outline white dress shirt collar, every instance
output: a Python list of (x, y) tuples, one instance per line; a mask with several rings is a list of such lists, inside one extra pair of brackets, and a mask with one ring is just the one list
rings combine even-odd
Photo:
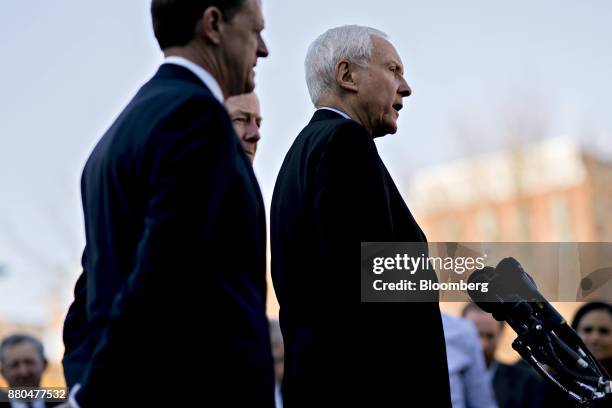
[(187, 69), (197, 76), (209, 89), (215, 98), (222, 104), (224, 103), (224, 97), (220, 86), (213, 76), (208, 71), (191, 61), (183, 57), (177, 56), (169, 56), (164, 59), (164, 63), (179, 65)]
[(328, 110), (336, 113), (342, 116), (347, 119), (352, 119), (349, 115), (337, 109), (330, 107), (321, 107), (317, 109), (319, 110), (324, 109), (324, 110)]

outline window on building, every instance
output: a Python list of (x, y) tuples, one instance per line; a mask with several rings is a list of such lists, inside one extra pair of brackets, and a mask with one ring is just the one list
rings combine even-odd
[(551, 222), (551, 227), (554, 241), (571, 241), (572, 239), (571, 217), (570, 210), (567, 198), (562, 195), (556, 195), (551, 197), (549, 201)]
[(497, 216), (494, 210), (490, 208), (482, 210), (478, 212), (476, 216), (476, 220), (480, 233), (482, 241), (495, 241), (499, 240), (499, 229), (498, 225)]

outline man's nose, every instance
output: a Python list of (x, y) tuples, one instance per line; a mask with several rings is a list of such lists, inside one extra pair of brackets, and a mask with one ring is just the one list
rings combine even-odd
[(400, 86), (398, 90), (398, 93), (403, 97), (407, 97), (411, 95), (412, 93), (412, 91), (410, 87), (407, 83), (403, 76), (402, 78), (401, 76), (401, 81)]
[(24, 377), (29, 376), (31, 371), (27, 364), (19, 364), (17, 368), (17, 374), (22, 377)]
[(252, 122), (250, 122), (248, 126), (246, 135), (245, 140), (248, 142), (252, 143), (256, 143), (261, 139), (260, 135), (259, 128), (256, 123)]
[(258, 38), (258, 43), (257, 56), (261, 58), (266, 58), (269, 54), (266, 43), (265, 42), (260, 34)]

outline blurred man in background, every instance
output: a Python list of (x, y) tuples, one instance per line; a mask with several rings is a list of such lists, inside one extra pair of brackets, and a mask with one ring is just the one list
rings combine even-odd
[(463, 309), (462, 316), (474, 323), (479, 333), (486, 366), (499, 408), (537, 408), (542, 406), (543, 400), (543, 386), (541, 378), (526, 362), (521, 361), (512, 365), (505, 364), (496, 360), (495, 355), (504, 327), (504, 322), (496, 321), (491, 314), (484, 311), (473, 303), (469, 303)]
[(257, 144), (261, 137), (260, 132), (260, 128), (262, 119), (260, 110), (260, 106), (258, 98), (254, 91), (250, 93), (232, 96), (225, 101), (225, 105), (232, 121), (233, 126), (245, 153), (252, 164), (254, 159), (257, 148)]
[[(37, 339), (29, 335), (23, 334), (15, 334), (5, 338), (0, 344), (0, 372), (10, 388), (22, 388), (26, 387), (35, 388), (40, 388), (43, 374), (47, 367), (48, 363), (44, 353), (43, 344)], [(36, 408), (52, 407), (60, 404), (39, 399), (37, 400), (22, 400), (20, 401), (12, 400), (8, 402), (0, 402), (1, 407), (23, 408), (21, 407)], [(0, 401), (4, 400), (8, 396), (0, 394)]]
[(443, 313), (442, 317), (448, 362), (452, 404), (453, 408), (497, 408), (489, 376), (486, 371), (483, 354), (477, 331), (472, 322), (465, 319), (454, 317)]
[(275, 391), (276, 408), (282, 408), (282, 397), (281, 388), (284, 372), (284, 344), (279, 322), (277, 319), (270, 319), (270, 333), (272, 348), (272, 353), (274, 361), (275, 377), (276, 386)]

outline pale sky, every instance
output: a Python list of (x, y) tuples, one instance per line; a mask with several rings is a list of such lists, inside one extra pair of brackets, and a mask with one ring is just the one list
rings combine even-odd
[[(265, 38), (271, 56), (258, 62), (256, 82), (264, 119), (255, 168), (268, 205), (276, 175), (292, 140), (313, 115), (304, 80), (303, 61), (308, 44), (326, 29), (343, 24), (369, 25), (387, 32), (403, 60), (407, 80), (413, 90), (400, 114), (399, 133), (377, 140), (382, 157), (401, 190), (406, 190), (411, 171), (449, 160), (503, 147), (509, 118), (525, 116), (543, 125), (540, 137), (569, 136), (600, 152), (612, 145), (612, 116), (610, 112), (612, 89), (612, 1), (495, 0), (433, 1), (386, 0), (368, 1), (320, 0), (302, 1), (264, 0)], [(162, 58), (150, 27), (149, 0), (108, 0), (101, 2), (69, 0), (3, 0), (0, 23), (0, 263), (5, 265), (0, 280), (0, 319), (42, 323), (50, 320), (48, 293), (58, 297), (60, 306), (66, 307), (79, 269), (80, 254), (84, 243), (79, 191), (80, 172), (92, 147), (136, 91), (154, 73)]]

